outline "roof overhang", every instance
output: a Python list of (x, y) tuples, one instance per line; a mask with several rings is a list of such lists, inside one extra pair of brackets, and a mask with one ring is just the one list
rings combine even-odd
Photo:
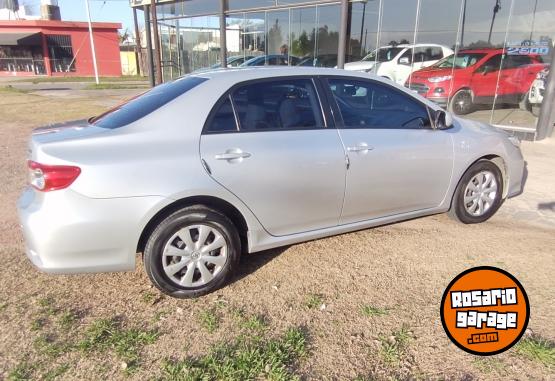
[(0, 33), (0, 46), (41, 46), (41, 32), (31, 32), (29, 33)]

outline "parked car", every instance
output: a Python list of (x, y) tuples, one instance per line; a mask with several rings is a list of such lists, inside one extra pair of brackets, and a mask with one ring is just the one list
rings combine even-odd
[(297, 65), (300, 61), (300, 59), (294, 56), (288, 55), (264, 55), (262, 56), (258, 56), (246, 61), (240, 65), (241, 67), (258, 66), (288, 66), (286, 65), (293, 66)]
[(391, 80), (399, 84), (403, 85), (409, 76), (411, 72), (431, 65), (437, 62), (441, 59), (454, 53), (450, 48), (441, 45), (433, 44), (418, 44), (414, 45), (402, 44), (401, 45), (380, 47), (366, 56), (360, 61), (347, 63), (344, 68), (347, 70), (352, 70), (369, 72)]
[[(227, 67), (235, 67), (239, 66), (245, 62), (255, 57), (256, 56), (248, 55), (239, 55), (235, 56), (232, 56), (227, 58)], [(210, 66), (211, 69), (216, 69), (221, 67), (221, 63), (219, 62), (215, 64)]]
[(521, 104), (522, 108), (526, 110), (531, 112), (535, 116), (539, 116), (540, 111), (544, 96), (547, 80), (549, 73), (549, 68), (547, 67), (541, 71), (537, 74), (535, 79), (530, 87), (528, 94), (524, 98), (525, 101)]
[(427, 68), (414, 72), (406, 83), (406, 85), (423, 96), (445, 107), (457, 115), (464, 115), (474, 111), (475, 105), (492, 105), (497, 91), (497, 103), (518, 105), (529, 89), (538, 72), (545, 68), (540, 55), (504, 55), (504, 49), (474, 49), (460, 51), (456, 56), (452, 55), (437, 63)]
[[(323, 55), (311, 56), (306, 56), (301, 58), (297, 66), (328, 67), (336, 67), (337, 63), (337, 54), (321, 54)], [(354, 56), (349, 55), (346, 55), (345, 60), (348, 61), (352, 61)]]
[(40, 129), (33, 132), (28, 151), (29, 185), (23, 192), (17, 205), (28, 257), (38, 268), (51, 273), (71, 273), (134, 270), (136, 253), (144, 253), (145, 270), (156, 287), (173, 297), (191, 297), (205, 294), (225, 284), (237, 267), (241, 252), (253, 252), (446, 211), (464, 223), (480, 223), (491, 217), (506, 198), (519, 194), (523, 186), (524, 163), (518, 141), (504, 132), (477, 121), (454, 118), (437, 105), (383, 78), (333, 68), (269, 68), (215, 71), (189, 75), (154, 88), (140, 96), (88, 121)]

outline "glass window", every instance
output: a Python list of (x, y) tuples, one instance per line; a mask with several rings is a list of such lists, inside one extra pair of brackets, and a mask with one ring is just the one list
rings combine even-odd
[(362, 59), (364, 61), (371, 61), (384, 62), (388, 62), (394, 59), (404, 48), (390, 47), (386, 48), (380, 48), (370, 53)]
[(231, 101), (228, 95), (225, 100), (217, 107), (217, 111), (213, 115), (209, 123), (207, 131), (210, 132), (216, 132), (237, 131), (237, 127), (234, 113)]
[(317, 96), (312, 81), (307, 79), (300, 79), (296, 80), (283, 80), (267, 82), (259, 82), (243, 86), (233, 92), (233, 99), (240, 123), (241, 131), (291, 129), (310, 129), (323, 127), (323, 122)]
[(427, 108), (411, 97), (392, 88), (375, 82), (332, 79), (329, 84), (343, 119), (344, 127), (351, 128), (396, 129), (416, 129), (431, 126)]
[(481, 60), (487, 54), (483, 53), (469, 53), (461, 52), (456, 55), (451, 55), (433, 65), (433, 67), (442, 68), (447, 68), (462, 69), (473, 66)]
[(522, 67), (527, 65), (531, 65), (533, 62), (530, 56), (513, 56), (510, 55), (506, 56), (503, 62), (503, 70), (508, 69), (513, 69)]
[(138, 120), (154, 111), (183, 94), (209, 79), (205, 78), (190, 76), (192, 77), (184, 77), (180, 79), (157, 86), (150, 90), (94, 118), (91, 122), (95, 126), (112, 129), (122, 127)]
[(443, 52), (440, 47), (428, 46), (424, 46), (420, 47), (416, 47), (414, 50), (414, 62), (424, 62), (436, 60), (443, 58)]

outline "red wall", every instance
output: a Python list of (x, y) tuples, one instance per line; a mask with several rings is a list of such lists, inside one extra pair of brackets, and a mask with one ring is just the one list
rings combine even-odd
[[(94, 76), (94, 71), (90, 39), (88, 31), (88, 24), (80, 22), (46, 21), (47, 20), (35, 21), (22, 20), (20, 21), (0, 21), (0, 33), (15, 33), (40, 32), (46, 35), (50, 34), (71, 35), (73, 53), (75, 57), (75, 72), (52, 72), (52, 76)], [(121, 66), (119, 44), (117, 30), (121, 28), (121, 24), (111, 23), (93, 23), (93, 33), (99, 76), (121, 76)]]

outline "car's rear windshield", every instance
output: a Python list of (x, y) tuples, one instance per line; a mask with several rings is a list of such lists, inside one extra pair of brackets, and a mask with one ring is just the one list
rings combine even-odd
[(166, 104), (172, 100), (209, 79), (193, 76), (185, 77), (157, 86), (150, 90), (115, 107), (97, 117), (91, 118), (90, 123), (99, 127), (113, 129), (121, 127), (129, 124), (140, 119)]

